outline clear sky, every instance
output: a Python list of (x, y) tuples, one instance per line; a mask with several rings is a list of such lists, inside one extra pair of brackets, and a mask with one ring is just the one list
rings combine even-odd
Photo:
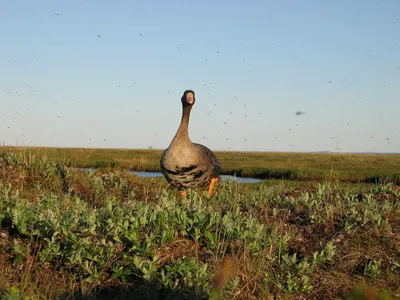
[[(175, 133), (181, 118), (181, 97), (186, 88), (196, 91), (196, 102), (191, 115), (189, 133), (192, 141), (204, 144), (214, 150), (275, 151), (400, 152), (400, 0), (323, 0), (261, 1), (213, 0), (81, 1), (25, 1), (0, 1), (0, 144), (21, 145), (117, 148), (167, 148)], [(297, 110), (305, 113), (296, 116)]]

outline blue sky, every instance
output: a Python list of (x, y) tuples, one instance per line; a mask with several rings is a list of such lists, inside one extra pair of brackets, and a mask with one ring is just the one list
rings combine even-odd
[[(192, 141), (202, 143), (214, 150), (281, 151), (400, 152), (400, 0), (300, 1), (186, 1), (53, 1), (0, 1), (0, 143), (10, 145), (25, 145), (114, 148), (167, 148), (176, 131), (181, 117), (180, 97), (185, 89), (193, 89), (196, 93), (196, 103), (192, 111), (189, 130)], [(296, 117), (296, 111), (307, 112)]]

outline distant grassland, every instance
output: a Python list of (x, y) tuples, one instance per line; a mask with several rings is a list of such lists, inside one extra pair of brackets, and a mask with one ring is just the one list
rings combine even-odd
[[(221, 152), (215, 151), (223, 169), (223, 174), (268, 179), (268, 178), (302, 180), (311, 180), (330, 179), (356, 182), (357, 181), (370, 182), (389, 181), (400, 184), (400, 155), (390, 154), (347, 154), (325, 153), (294, 153), (272, 152)], [(93, 168), (104, 167), (116, 167), (124, 169), (139, 171), (160, 171), (159, 162), (163, 150), (131, 149), (106, 149), (72, 148), (24, 147), (8, 147), (3, 150), (41, 156), (45, 155), (49, 160), (57, 162), (64, 162), (68, 165), (78, 167), (89, 167)]]

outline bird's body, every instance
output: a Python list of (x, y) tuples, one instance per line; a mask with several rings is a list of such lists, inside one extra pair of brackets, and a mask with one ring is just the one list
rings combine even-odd
[(164, 175), (169, 183), (180, 190), (190, 188), (199, 187), (203, 187), (210, 184), (212, 178), (218, 178), (221, 170), (217, 159), (212, 151), (203, 145), (193, 143), (191, 146), (176, 145), (172, 144), (168, 149), (164, 151), (161, 161), (161, 168)]
[(188, 134), (188, 128), (190, 112), (195, 100), (193, 91), (187, 90), (182, 97), (182, 102), (183, 110), (181, 122), (176, 134), (168, 148), (163, 153), (160, 162), (160, 166), (163, 174), (169, 183), (181, 191), (190, 188), (202, 187), (210, 185), (209, 192), (210, 194), (213, 187), (221, 172), (221, 167), (214, 153), (208, 148), (203, 145), (198, 144), (191, 141)]

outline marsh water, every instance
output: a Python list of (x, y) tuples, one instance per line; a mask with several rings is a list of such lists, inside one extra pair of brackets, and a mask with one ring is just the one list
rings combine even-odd
[[(229, 175), (221, 175), (222, 179), (225, 180), (231, 180), (235, 181), (239, 183), (257, 183), (261, 181), (261, 179), (255, 178), (238, 177)], [(128, 171), (128, 173), (133, 174), (139, 177), (144, 177), (148, 178), (157, 177), (163, 176), (161, 172), (138, 171)], [(81, 168), (81, 170), (88, 171), (94, 171), (97, 169), (93, 168)]]
[[(239, 177), (228, 175), (221, 175), (222, 179), (226, 180), (227, 179), (236, 181), (239, 183), (257, 183), (261, 181), (260, 179), (256, 178), (251, 178)], [(132, 173), (140, 177), (154, 177), (163, 176), (161, 172), (145, 172), (133, 171), (129, 173)]]

